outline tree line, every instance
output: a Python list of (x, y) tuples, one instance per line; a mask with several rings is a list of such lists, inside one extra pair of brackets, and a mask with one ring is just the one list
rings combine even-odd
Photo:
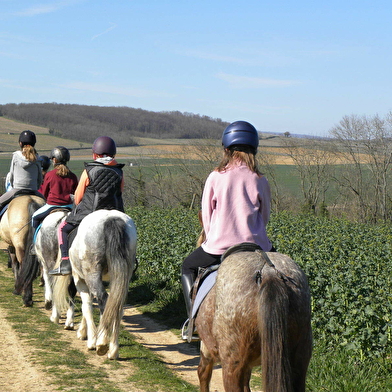
[(8, 103), (0, 106), (0, 116), (27, 123), (48, 128), (51, 134), (61, 137), (89, 143), (96, 138), (104, 134), (111, 135), (119, 146), (131, 146), (136, 144), (134, 137), (169, 138), (184, 138), (188, 139), (199, 138), (220, 138), (223, 129), (229, 124), (219, 119), (192, 113), (182, 113), (178, 111), (166, 112), (155, 112), (127, 107), (106, 107), (70, 104), (46, 103), (24, 103), (18, 104)]

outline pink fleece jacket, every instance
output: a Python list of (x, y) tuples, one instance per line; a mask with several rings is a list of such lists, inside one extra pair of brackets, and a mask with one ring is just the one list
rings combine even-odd
[(267, 236), (266, 228), (270, 215), (270, 189), (267, 179), (249, 170), (245, 164), (230, 166), (223, 172), (212, 171), (206, 181), (202, 199), (202, 216), (206, 239), (202, 247), (208, 254), (221, 255), (230, 247), (242, 242), (252, 242), (258, 244), (265, 251), (271, 251), (272, 245)]

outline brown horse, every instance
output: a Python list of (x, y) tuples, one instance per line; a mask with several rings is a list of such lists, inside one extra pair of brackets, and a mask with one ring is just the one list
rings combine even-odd
[(201, 392), (208, 392), (214, 363), (221, 362), (225, 392), (250, 392), (249, 383), (253, 366), (262, 365), (263, 392), (304, 392), (307, 369), (311, 357), (312, 345), (310, 294), (306, 276), (296, 263), (287, 256), (279, 253), (265, 253), (261, 251), (245, 251), (228, 255), (219, 268), (216, 283), (200, 306), (195, 323), (201, 342), (201, 355), (198, 371)]
[[(0, 222), (0, 236), (8, 245), (8, 250), (11, 261), (11, 265), (16, 281), (18, 279), (20, 268), (26, 252), (26, 247), (32, 232), (31, 221), (32, 214), (39, 208), (45, 204), (45, 199), (34, 195), (22, 195), (14, 198), (10, 203)], [(24, 293), (24, 306), (32, 306), (32, 281), (23, 285)], [(16, 290), (14, 294), (20, 294), (20, 290)]]

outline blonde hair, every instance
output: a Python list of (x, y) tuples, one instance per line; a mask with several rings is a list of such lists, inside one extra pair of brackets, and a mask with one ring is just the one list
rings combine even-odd
[(260, 173), (255, 155), (254, 149), (248, 148), (250, 149), (242, 148), (240, 152), (239, 150), (233, 149), (227, 148), (229, 149), (224, 149), (224, 154), (222, 159), (215, 171), (222, 172), (226, 170), (228, 166), (233, 165), (240, 163), (244, 163), (250, 170), (260, 176), (263, 174)]
[(70, 169), (65, 165), (67, 164), (61, 163), (56, 163), (58, 162), (56, 158), (54, 158), (55, 163), (54, 164), (56, 171), (56, 175), (60, 176), (61, 177), (65, 177), (70, 173)]
[(23, 145), (25, 146), (21, 147), (23, 156), (30, 162), (33, 162), (37, 160), (37, 152), (33, 146), (29, 145)]

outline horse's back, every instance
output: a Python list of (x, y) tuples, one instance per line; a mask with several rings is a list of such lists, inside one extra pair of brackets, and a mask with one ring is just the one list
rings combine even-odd
[(91, 213), (84, 218), (79, 225), (77, 233), (70, 248), (70, 257), (74, 266), (78, 268), (83, 269), (82, 265), (92, 257), (96, 259), (108, 260), (104, 256), (110, 247), (117, 246), (117, 253), (127, 254), (127, 258), (133, 263), (136, 256), (136, 246), (137, 236), (135, 224), (131, 218), (126, 214), (117, 210), (98, 210)]
[(65, 218), (69, 211), (63, 210), (58, 210), (48, 214), (42, 222), (41, 226), (38, 232), (36, 239), (36, 250), (39, 257), (42, 263), (50, 265), (49, 268), (53, 268), (57, 257), (59, 243), (58, 242), (58, 235), (57, 230), (59, 225)]
[(132, 246), (136, 246), (136, 228), (132, 219), (126, 214), (117, 210), (106, 210), (102, 209), (93, 212), (86, 216), (81, 222), (78, 229), (78, 234), (75, 239), (74, 243), (87, 241), (91, 243), (95, 243), (95, 240), (99, 240), (97, 233), (105, 233), (109, 220), (116, 220), (124, 222), (124, 229), (128, 234)]

